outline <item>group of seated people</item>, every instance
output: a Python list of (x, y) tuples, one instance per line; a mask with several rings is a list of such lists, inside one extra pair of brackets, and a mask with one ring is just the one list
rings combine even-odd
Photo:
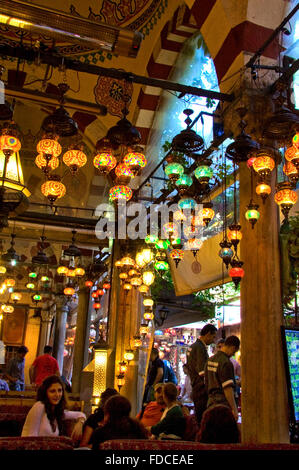
[[(155, 400), (147, 404), (135, 418), (130, 417), (131, 405), (128, 399), (113, 389), (108, 389), (102, 393), (98, 409), (86, 419), (85, 413), (77, 411), (68, 411), (64, 385), (60, 377), (53, 375), (45, 379), (37, 391), (37, 400), (27, 415), (22, 432), (22, 436), (54, 436), (63, 435), (63, 420), (75, 420), (71, 437), (75, 442), (77, 448), (85, 448), (97, 450), (102, 442), (113, 439), (184, 439), (186, 425), (189, 412), (187, 408), (181, 405), (177, 399), (178, 393), (176, 385), (172, 383), (161, 383), (155, 385)], [(196, 435), (195, 441), (209, 443), (230, 443), (239, 442), (240, 438), (237, 424), (229, 407), (221, 405), (216, 405), (206, 410), (203, 417), (200, 428)]]

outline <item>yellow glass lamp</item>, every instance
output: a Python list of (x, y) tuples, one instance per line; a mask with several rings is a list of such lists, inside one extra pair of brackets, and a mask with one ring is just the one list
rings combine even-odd
[(10, 155), (9, 159), (5, 157), (4, 153), (0, 150), (0, 188), (2, 187), (7, 189), (11, 189), (23, 193), (26, 197), (30, 197), (31, 194), (24, 184), (24, 179), (23, 174), (20, 157), (18, 152), (14, 153)]
[(106, 389), (107, 362), (108, 352), (108, 345), (102, 340), (94, 345), (94, 371), (93, 394), (94, 397), (99, 397)]
[(134, 359), (134, 351), (129, 349), (127, 350), (126, 350), (124, 354), (124, 358), (128, 363)]
[(144, 271), (142, 276), (143, 284), (149, 286), (154, 283), (155, 277), (155, 273), (153, 271), (149, 270), (145, 271)]

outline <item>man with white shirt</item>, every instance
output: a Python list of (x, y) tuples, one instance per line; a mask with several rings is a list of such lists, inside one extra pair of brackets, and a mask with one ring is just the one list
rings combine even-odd
[(206, 408), (207, 404), (207, 393), (204, 381), (205, 366), (208, 358), (207, 346), (213, 343), (218, 329), (213, 324), (206, 324), (201, 331), (200, 336), (187, 352), (187, 365), (191, 382), (192, 390), (192, 398), (194, 403), (196, 418), (199, 426), (201, 421), (202, 415)]

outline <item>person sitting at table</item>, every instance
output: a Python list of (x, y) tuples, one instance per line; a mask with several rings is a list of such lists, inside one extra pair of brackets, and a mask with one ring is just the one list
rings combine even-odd
[(186, 422), (182, 409), (181, 405), (177, 403), (177, 398), (178, 392), (177, 387), (172, 383), (166, 383), (163, 387), (163, 396), (166, 407), (164, 411), (160, 421), (149, 429), (152, 435), (151, 439), (152, 438), (178, 439), (182, 439), (184, 435)]

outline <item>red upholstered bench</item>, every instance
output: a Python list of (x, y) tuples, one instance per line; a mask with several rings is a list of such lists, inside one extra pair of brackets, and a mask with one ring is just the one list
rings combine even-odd
[(141, 451), (145, 450), (156, 451), (166, 450), (185, 451), (189, 450), (193, 451), (204, 450), (260, 450), (279, 450), (288, 451), (290, 450), (299, 451), (299, 444), (281, 444), (277, 443), (273, 444), (204, 444), (196, 442), (184, 441), (173, 441), (143, 440), (123, 440), (114, 440), (106, 441), (99, 446), (100, 450), (134, 450)]
[(72, 440), (68, 437), (61, 436), (57, 437), (0, 437), (0, 451), (17, 450), (22, 450), (20, 451), (29, 450), (65, 450), (73, 450), (74, 448)]

